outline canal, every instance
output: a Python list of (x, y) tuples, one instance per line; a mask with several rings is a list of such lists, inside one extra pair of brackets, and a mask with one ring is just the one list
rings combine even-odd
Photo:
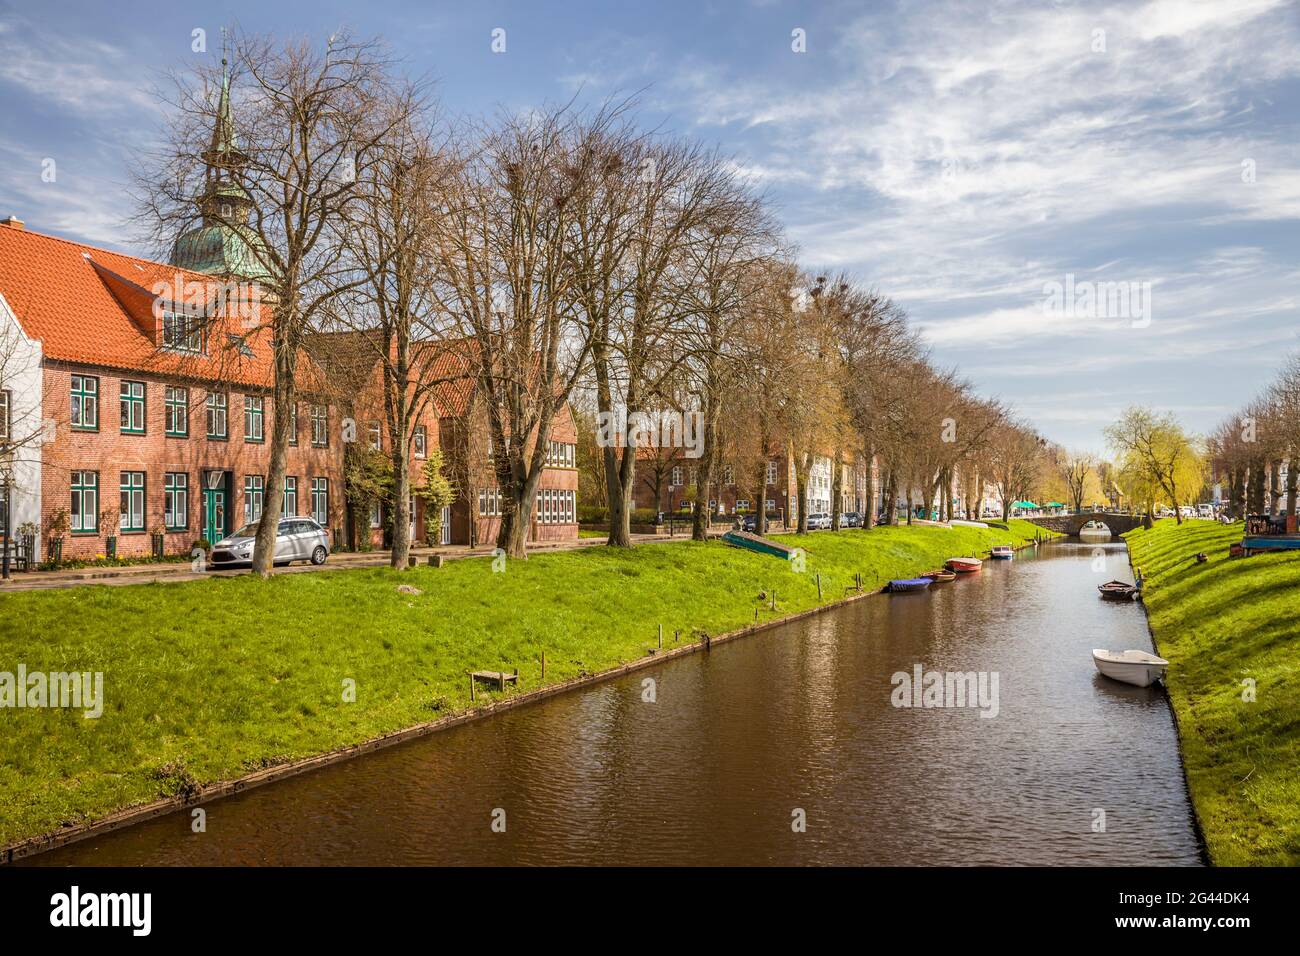
[[(1131, 580), (1123, 544), (1050, 543), (921, 594), (876, 597), (601, 685), (558, 697), (207, 805), (206, 833), (192, 833), (190, 813), (178, 813), (33, 858), (36, 865), (453, 864), (1196, 864), (1201, 862), (1168, 703), (1162, 690), (1116, 684), (1095, 673), (1092, 647), (1152, 649), (1140, 606), (1100, 601), (1094, 586), (1112, 578)], [(897, 708), (892, 676), (922, 669), (997, 675), (996, 716), (992, 706)]]

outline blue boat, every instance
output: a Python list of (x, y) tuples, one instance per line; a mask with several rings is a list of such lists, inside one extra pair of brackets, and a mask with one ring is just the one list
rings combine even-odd
[(923, 577), (922, 578), (902, 579), (890, 580), (888, 587), (889, 591), (893, 593), (902, 593), (919, 591), (923, 590), (931, 585), (932, 579)]
[(1000, 545), (992, 547), (990, 557), (999, 560), (1011, 560), (1014, 555), (1013, 549), (1007, 545)]

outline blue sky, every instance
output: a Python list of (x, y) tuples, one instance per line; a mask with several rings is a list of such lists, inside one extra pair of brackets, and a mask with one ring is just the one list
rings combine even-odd
[[(763, 186), (808, 267), (847, 269), (902, 303), (942, 364), (956, 366), (984, 392), (1010, 402), (1054, 441), (1102, 450), (1101, 429), (1128, 403), (1167, 409), (1201, 432), (1247, 401), (1300, 340), (1300, 13), (1294, 0), (1169, 0), (1108, 4), (1068, 0), (978, 3), (445, 3), (206, 3), (184, 12), (171, 3), (13, 3), (0, 1), (0, 215), (16, 214), (37, 230), (136, 253), (124, 188), (131, 154), (156, 138), (162, 115), (150, 92), (161, 69), (192, 63), (191, 30), (207, 30), (209, 56), (219, 56), (221, 24), (275, 34), (324, 36), (341, 26), (386, 37), (413, 73), (433, 77), (447, 111), (471, 116), (580, 95), (592, 100), (643, 89), (645, 122), (716, 144)], [(1151, 294), (1144, 317), (1046, 308), (1046, 291), (1067, 278)], [(494, 28), (506, 30), (506, 52), (490, 51)], [(40, 176), (47, 157), (57, 163), (54, 183)], [(805, 53), (792, 50), (795, 29), (804, 31)]]

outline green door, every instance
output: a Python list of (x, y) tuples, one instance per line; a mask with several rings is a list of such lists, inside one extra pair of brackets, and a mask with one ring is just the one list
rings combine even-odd
[(225, 489), (218, 489), (204, 488), (204, 536), (208, 542), (215, 545), (226, 534), (225, 515)]

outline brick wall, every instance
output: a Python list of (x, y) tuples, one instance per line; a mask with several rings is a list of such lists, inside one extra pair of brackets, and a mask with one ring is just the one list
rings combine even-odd
[[(208, 389), (201, 384), (188, 383), (188, 437), (167, 436), (164, 425), (164, 386), (181, 384), (145, 374), (93, 368), (46, 366), (46, 418), (56, 422), (56, 439), (44, 449), (42, 488), (42, 525), (59, 509), (71, 510), (70, 474), (75, 470), (98, 472), (100, 509), (119, 509), (121, 472), (145, 472), (144, 531), (117, 533), (117, 553), (123, 557), (150, 554), (150, 529), (163, 524), (164, 473), (179, 472), (189, 476), (187, 527), (165, 533), (167, 554), (188, 553), (193, 543), (202, 536), (202, 489), (205, 473), (210, 470), (230, 471), (227, 530), (235, 530), (244, 523), (244, 477), (262, 475), (265, 497), (272, 493), (265, 480), (269, 465), (272, 422), (271, 396), (264, 396), (263, 443), (245, 441), (244, 392), (237, 387), (228, 393), (226, 440), (207, 439), (205, 405)], [(331, 531), (341, 525), (343, 511), (343, 487), (337, 411), (330, 409), (330, 448), (314, 448), (310, 442), (310, 420), (307, 403), (300, 403), (298, 417), (298, 446), (289, 448), (287, 474), (297, 478), (297, 514), (310, 514), (310, 479), (328, 478)], [(73, 374), (94, 375), (98, 380), (98, 429), (93, 431), (76, 430), (70, 426), (71, 380)], [(124, 379), (145, 384), (145, 426), (143, 434), (124, 433), (121, 428), (119, 390)], [(97, 533), (70, 533), (64, 537), (63, 557), (88, 559), (104, 553), (109, 530), (101, 523)]]

